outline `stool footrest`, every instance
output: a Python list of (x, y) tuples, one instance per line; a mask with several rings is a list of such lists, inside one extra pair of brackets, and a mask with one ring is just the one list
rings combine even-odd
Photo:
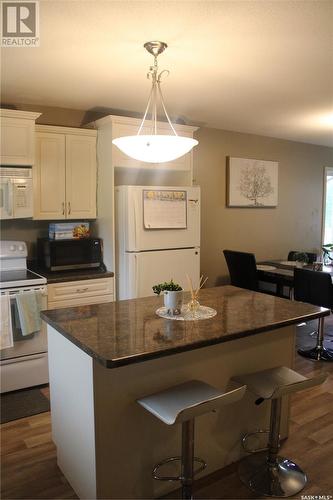
[[(173, 462), (181, 462), (181, 457), (177, 456), (178, 457), (171, 457), (164, 460), (158, 463), (154, 468), (152, 472), (152, 475), (155, 480), (164, 481), (180, 481), (184, 479), (181, 474), (178, 476), (162, 476), (158, 475), (158, 471), (161, 467)], [(205, 461), (198, 457), (194, 457), (194, 462), (200, 464), (198, 468), (194, 470), (193, 476), (201, 472), (207, 467), (207, 463)]]
[(268, 449), (268, 442), (266, 447), (261, 448), (251, 449), (247, 446), (247, 441), (253, 436), (264, 434), (265, 434), (269, 435), (270, 431), (268, 430), (262, 430), (261, 429), (245, 434), (242, 438), (242, 446), (244, 450), (248, 453), (257, 453), (263, 451), (267, 451)]

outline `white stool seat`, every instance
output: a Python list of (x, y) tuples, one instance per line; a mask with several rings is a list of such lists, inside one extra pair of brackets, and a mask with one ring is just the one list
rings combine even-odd
[(239, 383), (246, 385), (251, 392), (263, 399), (274, 399), (279, 398), (287, 394), (299, 391), (321, 384), (327, 378), (327, 374), (321, 374), (309, 379), (287, 367), (281, 366), (257, 372), (234, 377), (233, 380)]
[(241, 399), (245, 393), (246, 387), (237, 385), (237, 388), (227, 392), (222, 391), (204, 382), (196, 380), (192, 380), (140, 399), (136, 401), (147, 410), (166, 424), (171, 425), (191, 419), (195, 417), (211, 411), (221, 406), (235, 402)]

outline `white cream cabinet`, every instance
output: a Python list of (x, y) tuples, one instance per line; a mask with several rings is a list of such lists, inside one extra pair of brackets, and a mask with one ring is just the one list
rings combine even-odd
[(0, 161), (1, 165), (32, 166), (34, 162), (35, 140), (35, 121), (42, 113), (38, 113), (7, 109), (0, 109), (1, 133), (1, 154)]
[(88, 129), (80, 129), (50, 126), (36, 126), (36, 147), (35, 162), (33, 174), (34, 196), (34, 219), (56, 220), (63, 219), (91, 219), (96, 217), (96, 179), (97, 175), (96, 158), (96, 141), (97, 131)]
[(114, 301), (114, 277), (109, 277), (107, 278), (101, 278), (85, 280), (62, 282), (60, 283), (48, 284), (48, 309), (71, 307), (101, 303), (112, 302)]

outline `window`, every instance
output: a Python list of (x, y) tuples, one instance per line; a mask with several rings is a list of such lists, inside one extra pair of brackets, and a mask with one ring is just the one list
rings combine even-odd
[(324, 189), (324, 196), (323, 219), (323, 244), (328, 244), (333, 243), (333, 168), (325, 168)]

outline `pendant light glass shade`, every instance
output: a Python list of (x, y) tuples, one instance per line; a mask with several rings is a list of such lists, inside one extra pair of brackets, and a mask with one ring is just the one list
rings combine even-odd
[(137, 135), (135, 136), (126, 136), (117, 138), (112, 141), (120, 150), (128, 156), (133, 158), (139, 161), (151, 163), (159, 163), (172, 161), (188, 153), (192, 148), (198, 144), (197, 140), (188, 137), (172, 135)]
[[(179, 136), (171, 122), (166, 109), (161, 89), (161, 78), (164, 73), (170, 73), (165, 70), (158, 74), (157, 56), (164, 51), (167, 46), (164, 42), (154, 41), (145, 43), (144, 46), (154, 57), (154, 65), (150, 67), (147, 77), (152, 79), (152, 86), (145, 112), (137, 133), (137, 135), (120, 137), (113, 139), (112, 143), (128, 156), (139, 161), (151, 163), (162, 163), (174, 160), (188, 153), (192, 148), (198, 144), (197, 140), (183, 136)], [(159, 134), (157, 128), (157, 103), (158, 97), (170, 128), (170, 134)], [(151, 134), (141, 134), (146, 118), (151, 107), (152, 119)]]

